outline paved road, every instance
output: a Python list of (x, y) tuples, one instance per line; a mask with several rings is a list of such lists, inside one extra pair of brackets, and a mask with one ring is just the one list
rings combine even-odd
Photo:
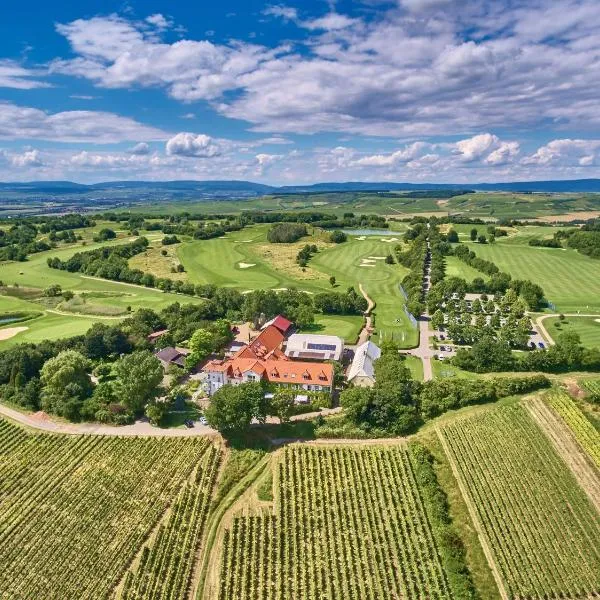
[(0, 414), (29, 427), (49, 432), (75, 435), (84, 434), (91, 434), (111, 436), (137, 436), (152, 437), (156, 436), (175, 437), (188, 437), (206, 435), (217, 435), (216, 430), (196, 423), (194, 427), (189, 429), (163, 429), (151, 426), (147, 421), (139, 421), (131, 425), (119, 426), (114, 426), (92, 423), (74, 423), (58, 422), (41, 413), (29, 414), (20, 412), (0, 403)]
[[(553, 314), (545, 314), (540, 316), (536, 318), (536, 326), (546, 339), (548, 345), (555, 345), (555, 341), (544, 326), (543, 321), (549, 318), (553, 317), (557, 317), (559, 316), (558, 312)], [(591, 317), (600, 319), (600, 315), (596, 314), (565, 313), (563, 313), (565, 317)]]
[[(162, 429), (151, 425), (146, 421), (138, 421), (132, 425), (118, 426), (113, 426), (94, 423), (71, 423), (54, 421), (47, 415), (40, 413), (29, 414), (18, 411), (0, 403), (0, 416), (5, 416), (25, 426), (47, 432), (74, 435), (86, 434), (91, 435), (120, 436), (165, 437), (188, 437), (212, 435), (217, 435), (218, 431), (195, 422), (193, 428)], [(326, 409), (319, 412), (306, 413), (292, 416), (291, 421), (309, 420), (318, 416), (326, 416), (341, 413), (341, 407)], [(268, 423), (280, 423), (278, 418), (269, 418)]]

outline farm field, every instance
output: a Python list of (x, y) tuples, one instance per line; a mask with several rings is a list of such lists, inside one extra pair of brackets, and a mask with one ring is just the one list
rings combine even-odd
[(600, 434), (587, 419), (570, 397), (563, 393), (555, 393), (547, 396), (547, 402), (552, 408), (564, 421), (570, 429), (579, 444), (587, 453), (595, 464), (600, 468)]
[[(587, 347), (600, 347), (600, 317), (576, 317), (568, 316), (561, 322), (558, 317), (551, 317), (544, 320), (544, 325), (554, 340), (563, 332), (567, 332), (571, 331), (576, 333), (580, 336), (582, 344)], [(560, 330), (555, 326), (556, 322), (560, 324)]]
[[(183, 503), (189, 526), (188, 538), (181, 533), (177, 538), (186, 542), (173, 546), (161, 577), (172, 581), (177, 598), (189, 583), (190, 564), (197, 549), (206, 502), (213, 482), (212, 474), (220, 453), (207, 438), (172, 439), (166, 438), (130, 438), (33, 434), (0, 419), (0, 478), (2, 482), (0, 522), (0, 586), (3, 598), (88, 599), (109, 597), (119, 585), (129, 566), (173, 501), (176, 507)], [(142, 554), (150, 559), (138, 567), (148, 583), (156, 573), (151, 559), (168, 541), (176, 515), (163, 524), (151, 548)], [(193, 508), (187, 506), (186, 488), (202, 485)], [(154, 598), (168, 597), (159, 581), (160, 594), (154, 594)]]
[(429, 517), (418, 487), (409, 451), (402, 445), (389, 446), (321, 447), (292, 446), (283, 451), (275, 476), (275, 510), (271, 515), (264, 511), (234, 518), (231, 528), (225, 532), (222, 572), (218, 594), (218, 600), (272, 598), (312, 598), (331, 599), (346, 598), (377, 599), (390, 597), (444, 599), (453, 596), (439, 553), (438, 543), (429, 524)]
[[(542, 286), (548, 300), (553, 302), (559, 312), (574, 312), (578, 310), (592, 312), (600, 312), (600, 260), (596, 260), (580, 254), (576, 250), (533, 247), (528, 245), (528, 237), (519, 230), (519, 234), (513, 238), (498, 238), (495, 244), (481, 244), (468, 242), (469, 249), (473, 250), (478, 257), (492, 261), (503, 271), (508, 272), (514, 279), (528, 279)], [(472, 268), (464, 265), (468, 270), (467, 275), (472, 275)], [(459, 271), (463, 268), (461, 264), (456, 264)]]
[(453, 465), (483, 542), (486, 546), (500, 586), (504, 589), (507, 598), (578, 598), (591, 597), (600, 593), (600, 550), (595, 542), (600, 535), (600, 522), (596, 510), (548, 439), (520, 403), (451, 422), (440, 429), (440, 438)]

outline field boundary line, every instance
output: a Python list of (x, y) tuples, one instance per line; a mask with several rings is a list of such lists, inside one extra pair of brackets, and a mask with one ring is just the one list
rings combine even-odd
[(596, 467), (592, 465), (585, 450), (580, 445), (566, 422), (541, 398), (536, 398), (524, 403), (528, 412), (550, 442), (556, 452), (561, 458), (591, 502), (600, 514), (600, 479)]
[(503, 600), (510, 600), (503, 583), (497, 565), (493, 558), (492, 552), (470, 497), (467, 492), (466, 487), (451, 454), (445, 439), (439, 427), (436, 427), (435, 430), (439, 439), (450, 466), (466, 505), (474, 527), (477, 532), (480, 543), (498, 587), (499, 592)]
[(206, 535), (205, 541), (203, 546), (197, 573), (196, 589), (191, 591), (189, 598), (192, 600), (207, 600), (207, 588), (209, 565), (219, 570), (220, 564), (213, 564), (216, 559), (213, 552), (215, 543), (221, 524), (223, 518), (226, 513), (251, 484), (259, 477), (270, 463), (271, 455), (267, 454), (239, 481), (221, 501), (212, 513), (207, 522)]

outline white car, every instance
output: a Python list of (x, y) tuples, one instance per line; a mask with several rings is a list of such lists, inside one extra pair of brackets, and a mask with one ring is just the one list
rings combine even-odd
[(207, 421), (206, 417), (202, 416), (199, 419), (199, 423), (202, 425), (206, 426), (208, 425), (208, 421)]

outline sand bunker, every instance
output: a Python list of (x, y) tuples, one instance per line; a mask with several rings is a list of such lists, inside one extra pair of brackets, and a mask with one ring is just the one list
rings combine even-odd
[(376, 263), (376, 259), (364, 258), (362, 259), (361, 260), (361, 264), (372, 264)]
[(361, 237), (357, 237), (356, 239), (362, 241), (366, 240), (366, 236), (359, 236)]
[(282, 288), (273, 288), (273, 291), (279, 292), (282, 291), (287, 291), (288, 288), (284, 288), (286, 287)]
[(370, 256), (367, 258), (371, 259), (376, 260), (385, 260), (386, 257), (384, 256)]
[(374, 267), (377, 265), (370, 263), (362, 263), (357, 266), (361, 267)]
[(381, 240), (382, 242), (391, 243), (399, 241), (397, 237), (392, 237), (390, 238), (381, 238)]
[(600, 318), (598, 318), (594, 320), (597, 322), (600, 323)]
[(246, 269), (252, 267), (257, 265), (255, 263), (251, 263), (239, 262), (238, 265), (240, 269)]
[(30, 328), (22, 326), (20, 326), (22, 327), (16, 327), (0, 329), (0, 341), (7, 340)]

